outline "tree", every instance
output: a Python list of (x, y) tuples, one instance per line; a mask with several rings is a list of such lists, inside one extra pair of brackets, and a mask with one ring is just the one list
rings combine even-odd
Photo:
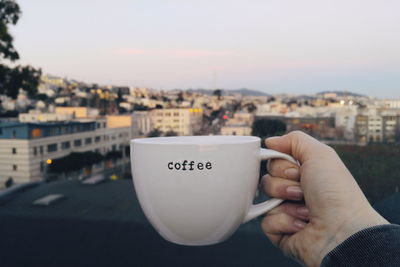
[(253, 136), (257, 136), (261, 138), (264, 138), (277, 135), (282, 135), (286, 130), (286, 124), (279, 120), (269, 119), (258, 119), (253, 122), (252, 129), (252, 134)]
[(148, 133), (147, 137), (158, 137), (162, 135), (162, 131), (160, 131), (160, 130), (156, 128), (157, 129), (154, 129)]
[(168, 137), (169, 136), (177, 136), (178, 135), (175, 131), (171, 130), (168, 131), (163, 135)]
[(16, 62), (19, 58), (19, 55), (13, 45), (13, 38), (9, 32), (8, 25), (16, 25), (21, 14), (19, 6), (14, 0), (1, 0), (0, 3), (0, 94), (4, 94), (14, 99), (16, 99), (20, 89), (25, 90), (28, 94), (29, 97), (34, 97), (36, 94), (40, 79), (41, 73), (41, 69), (36, 69), (30, 66), (22, 66), (18, 65), (14, 67), (10, 67), (4, 64), (4, 61)]
[(216, 96), (217, 96), (218, 100), (220, 100), (222, 95), (222, 90), (221, 89), (217, 89), (213, 91), (213, 95)]

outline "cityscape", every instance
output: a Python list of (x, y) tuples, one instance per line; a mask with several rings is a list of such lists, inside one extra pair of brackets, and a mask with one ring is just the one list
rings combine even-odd
[[(290, 95), (286, 94), (272, 95), (248, 89), (232, 90), (215, 89), (213, 90), (195, 89), (183, 90), (179, 89), (163, 91), (149, 88), (104, 86), (48, 75), (42, 75), (36, 98), (29, 98), (24, 92), (20, 92), (15, 100), (5, 96), (1, 99), (3, 116), (0, 123), (0, 145), (1, 149), (0, 164), (2, 171), (0, 182), (2, 188), (16, 184), (45, 180), (68, 176), (83, 179), (112, 167), (128, 165), (129, 141), (134, 138), (165, 136), (208, 135), (256, 135), (263, 138), (296, 130), (302, 130), (328, 144), (341, 144), (363, 146), (376, 143), (396, 144), (400, 142), (400, 100), (372, 98), (347, 91), (323, 92), (313, 95)], [(56, 166), (66, 164), (73, 154), (91, 152), (94, 161), (79, 168), (65, 169)], [(124, 168), (126, 174), (120, 174), (129, 176), (129, 166)]]

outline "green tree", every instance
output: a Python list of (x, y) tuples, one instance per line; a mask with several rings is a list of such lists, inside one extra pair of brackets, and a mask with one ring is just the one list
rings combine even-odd
[(160, 130), (156, 128), (157, 129), (154, 129), (148, 133), (147, 137), (160, 137), (162, 135), (162, 131), (160, 131)]
[(175, 131), (171, 130), (170, 130), (166, 132), (164, 136), (168, 136), (166, 137), (171, 136), (177, 136), (178, 135)]
[(222, 90), (221, 89), (217, 89), (213, 91), (213, 95), (216, 96), (217, 96), (218, 100), (220, 100), (222, 96)]
[(273, 119), (258, 119), (253, 122), (252, 129), (252, 134), (253, 136), (257, 136), (261, 138), (264, 138), (277, 135), (282, 135), (286, 130), (286, 125), (282, 121)]
[(19, 59), (19, 55), (14, 46), (13, 45), (13, 38), (9, 31), (9, 25), (16, 25), (20, 17), (21, 13), (19, 5), (13, 0), (1, 0), (0, 3), (0, 94), (4, 94), (14, 99), (18, 96), (20, 88), (26, 91), (30, 97), (34, 97), (36, 94), (40, 79), (41, 73), (41, 69), (36, 69), (30, 66), (22, 66), (18, 65), (14, 67), (7, 66), (4, 61), (14, 62)]

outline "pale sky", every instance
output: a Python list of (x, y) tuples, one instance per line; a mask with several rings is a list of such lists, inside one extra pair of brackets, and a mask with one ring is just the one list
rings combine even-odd
[(22, 58), (21, 62), (42, 68), (45, 73), (96, 83), (135, 86), (147, 86), (159, 89), (186, 88), (214, 88), (214, 83), (219, 88), (235, 89), (244, 87), (274, 94), (281, 93), (310, 94), (327, 90), (347, 90), (373, 96), (392, 98), (400, 98), (400, 1), (342, 0), (330, 1), (310, 0), (136, 0), (17, 0), (23, 13), (18, 25), (12, 29), (15, 39), (15, 44)]

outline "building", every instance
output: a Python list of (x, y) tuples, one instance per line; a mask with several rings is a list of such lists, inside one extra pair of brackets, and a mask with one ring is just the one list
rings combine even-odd
[(29, 113), (20, 113), (18, 119), (21, 122), (41, 122), (58, 121), (62, 121), (71, 120), (73, 116), (72, 115), (71, 113), (43, 113), (39, 111), (35, 110), (30, 110)]
[(132, 134), (134, 137), (139, 136), (145, 136), (153, 130), (153, 124), (150, 116), (148, 111), (136, 111), (132, 113)]
[(175, 108), (171, 109), (156, 109), (149, 111), (134, 112), (132, 116), (133, 116), (133, 132), (138, 136), (142, 135), (146, 135), (152, 130), (157, 129), (165, 133), (168, 132), (174, 132), (178, 135), (183, 136), (193, 135), (200, 130), (202, 126), (203, 112), (202, 108)]
[(66, 156), (73, 152), (82, 152), (91, 151), (100, 153), (104, 155), (110, 151), (121, 150), (128, 145), (131, 138), (131, 126), (118, 125), (122, 127), (107, 128), (107, 119), (98, 119), (94, 120), (86, 119), (88, 120), (57, 122), (36, 123), (16, 122), (0, 122), (0, 184), (4, 184), (5, 181), (11, 179), (15, 183), (20, 183), (40, 180), (46, 175), (46, 162), (50, 159), (52, 160)]
[(228, 125), (221, 127), (221, 131), (220, 129), (221, 135), (237, 135), (246, 136), (250, 136), (252, 132), (252, 128), (250, 126), (240, 125)]
[(94, 117), (99, 115), (99, 110), (94, 108), (82, 107), (56, 107), (55, 109), (55, 113), (60, 114), (65, 114), (72, 115), (73, 118), (83, 118)]
[(252, 113), (240, 112), (236, 112), (238, 113), (234, 113), (233, 118), (228, 119), (225, 123), (225, 125), (236, 125), (251, 126), (254, 120), (254, 116)]
[(252, 131), (252, 126), (254, 119), (254, 115), (250, 113), (242, 112), (238, 112), (233, 115), (233, 118), (228, 119), (223, 127), (221, 127), (220, 131), (221, 135), (238, 135), (247, 136), (251, 135)]
[(361, 111), (356, 117), (355, 127), (355, 131), (356, 141), (363, 143), (372, 142), (382, 142), (391, 143), (400, 141), (400, 110), (392, 109), (366, 109)]
[(344, 106), (338, 109), (335, 114), (335, 128), (339, 131), (337, 132), (341, 132), (341, 139), (343, 139), (347, 141), (354, 141), (355, 137), (355, 131), (356, 117), (358, 113), (357, 106), (353, 105), (347, 105), (349, 106)]

